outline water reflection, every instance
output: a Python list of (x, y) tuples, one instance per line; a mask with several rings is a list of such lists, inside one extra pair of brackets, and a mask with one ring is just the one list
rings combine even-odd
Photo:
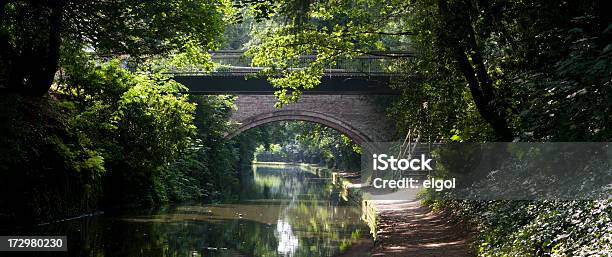
[(277, 251), (280, 255), (285, 256), (292, 257), (297, 248), (298, 248), (299, 242), (298, 238), (294, 234), (290, 224), (284, 220), (278, 220), (276, 227), (276, 232), (275, 236), (276, 236), (278, 240), (278, 244)]
[[(329, 184), (329, 180), (318, 177), (306, 168), (295, 166), (255, 166), (242, 179), (244, 185), (239, 202), (222, 204), (185, 204), (154, 212), (142, 212), (116, 217), (101, 216), (41, 227), (36, 233), (51, 235), (61, 234), (69, 237), (69, 251), (67, 256), (91, 256), (102, 257), (127, 256), (131, 257), (140, 256), (212, 256), (216, 257), (227, 256), (333, 256), (344, 251), (352, 244), (367, 241), (368, 230), (360, 221), (360, 208), (353, 206), (343, 206)], [(65, 253), (45, 253), (44, 256), (66, 256)], [(24, 254), (19, 256), (37, 256)]]

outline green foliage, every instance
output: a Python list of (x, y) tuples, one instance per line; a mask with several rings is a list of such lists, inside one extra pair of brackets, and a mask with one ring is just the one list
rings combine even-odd
[(238, 187), (237, 171), (240, 163), (249, 163), (254, 147), (242, 141), (226, 142), (224, 136), (229, 127), (227, 123), (233, 100), (232, 96), (190, 97), (180, 94), (186, 89), (165, 74), (173, 69), (194, 68), (208, 71), (213, 67), (207, 50), (217, 48), (223, 29), (222, 10), (228, 10), (229, 1), (188, 1), (179, 0), (156, 3), (144, 1), (83, 2), (79, 1), (5, 1), (0, 4), (0, 90), (37, 95), (46, 93), (53, 81), (52, 98), (39, 100), (14, 98), (3, 99), (2, 120), (15, 122), (3, 123), (0, 167), (2, 171), (2, 193), (25, 192), (24, 197), (0, 200), (0, 218), (34, 220), (42, 217), (53, 219), (68, 215), (75, 215), (98, 208), (157, 204), (170, 201), (197, 200), (215, 200)]
[[(294, 1), (288, 0), (252, 5), (254, 16), (267, 19), (273, 26), (254, 37), (253, 64), (270, 67), (265, 73), (274, 77), (269, 80), (279, 88), (278, 97), (281, 103), (295, 101), (301, 92), (318, 84), (322, 69), (338, 56), (348, 57), (377, 50), (416, 49), (417, 59), (398, 59), (387, 69), (404, 75), (394, 81), (394, 86), (403, 92), (401, 99), (391, 108), (389, 116), (397, 120), (401, 132), (416, 131), (427, 140), (464, 141), (507, 141), (516, 139), (531, 141), (607, 141), (610, 137), (610, 120), (612, 97), (610, 86), (612, 74), (610, 16), (605, 12), (602, 1), (474, 1), (470, 0), (410, 1)], [(610, 252), (610, 202), (585, 201), (524, 202), (518, 201), (438, 201), (431, 204), (471, 219), (478, 225), (477, 254), (487, 256), (577, 256), (604, 255)], [(299, 63), (299, 55), (316, 54), (316, 59), (309, 63)], [(393, 38), (383, 37), (393, 33)]]
[(197, 169), (192, 169), (190, 175), (197, 179), (199, 187), (203, 189), (205, 195), (204, 199), (211, 200), (217, 200), (231, 198), (236, 193), (239, 186), (238, 180), (240, 168), (244, 163), (250, 164), (251, 159), (246, 159), (244, 151), (252, 153), (252, 151), (246, 144), (240, 140), (232, 142), (228, 142), (224, 137), (229, 130), (228, 121), (233, 105), (234, 97), (230, 96), (193, 96), (189, 99), (197, 104), (195, 124), (197, 128), (197, 136), (198, 140), (194, 146), (195, 155), (187, 158), (201, 162), (207, 168), (203, 170)]
[(73, 216), (94, 210), (101, 197), (101, 177), (107, 174), (105, 167), (105, 159), (86, 134), (76, 130), (70, 120), (77, 113), (73, 106), (50, 99), (13, 97), (0, 99), (0, 117), (4, 122), (0, 126), (0, 191), (4, 197), (0, 198), (0, 225), (6, 221), (31, 222), (43, 222), (67, 216)]
[[(253, 57), (252, 65), (259, 67), (265, 67), (262, 74), (269, 76), (269, 81), (280, 90), (275, 93), (279, 101), (279, 106), (285, 103), (297, 101), (303, 90), (311, 89), (319, 84), (324, 68), (334, 64), (338, 57), (353, 57), (359, 54), (376, 50), (382, 50), (382, 38), (387, 34), (396, 32), (387, 31), (381, 20), (393, 21), (394, 12), (379, 1), (312, 1), (308, 2), (294, 1), (273, 1), (255, 4), (248, 6), (252, 16), (269, 19), (265, 27), (255, 29), (248, 53)], [(313, 60), (305, 61), (300, 57), (304, 55), (316, 55)], [(392, 3), (400, 4), (396, 0)]]
[(180, 159), (175, 162), (161, 171), (160, 173), (157, 191), (162, 202), (179, 202), (193, 200), (200, 200), (210, 198), (212, 189), (215, 185), (210, 182), (203, 182), (210, 177), (211, 173), (206, 164), (201, 162), (195, 157), (188, 157), (190, 158)]
[[(81, 111), (72, 121), (76, 128), (92, 137), (92, 143), (103, 152), (110, 174), (105, 178), (107, 191), (107, 201), (117, 204), (127, 203), (134, 204), (144, 203), (149, 205), (158, 202), (155, 184), (160, 170), (172, 163), (190, 146), (195, 134), (195, 127), (193, 123), (195, 104), (189, 103), (186, 96), (180, 96), (175, 93), (184, 90), (181, 85), (162, 75), (142, 72), (131, 72), (121, 67), (122, 61), (115, 59), (108, 61), (90, 59), (80, 51), (71, 51), (67, 50), (62, 61), (65, 68), (59, 89), (80, 107)], [(149, 197), (142, 198), (143, 193)]]
[[(87, 208), (97, 208), (103, 197), (103, 206), (120, 206), (153, 205), (171, 201), (198, 200), (215, 200), (232, 192), (238, 187), (237, 170), (242, 155), (248, 156), (249, 147), (237, 150), (237, 143), (228, 143), (223, 138), (228, 128), (227, 122), (234, 98), (225, 96), (189, 97), (178, 94), (186, 88), (160, 73), (154, 73), (153, 66), (145, 65), (146, 70), (131, 71), (125, 68), (126, 61), (117, 59), (96, 59), (76, 48), (64, 47), (62, 61), (62, 71), (58, 81), (57, 94), (61, 100), (50, 101), (70, 113), (56, 122), (65, 127), (59, 135), (56, 130), (48, 131), (45, 141), (54, 149), (47, 154), (62, 161), (52, 161), (68, 165), (66, 170), (89, 176), (85, 186), (88, 194), (79, 194), (89, 202)], [(53, 208), (41, 203), (39, 209), (61, 215), (66, 215), (66, 208)], [(18, 141), (10, 143), (20, 149), (26, 142)], [(37, 166), (32, 164), (33, 173), (24, 175), (36, 177)], [(50, 194), (49, 203), (61, 196)], [(51, 111), (48, 119), (56, 119), (57, 114)], [(76, 149), (70, 138), (79, 140)], [(66, 205), (76, 200), (66, 199)], [(14, 133), (7, 133), (9, 141)], [(38, 149), (43, 146), (34, 145), (32, 149)], [(23, 153), (24, 158), (33, 153)], [(28, 212), (23, 208), (16, 206), (21, 211)], [(65, 187), (69, 192), (75, 188)], [(225, 167), (218, 170), (211, 167)], [(16, 129), (18, 125), (6, 129)], [(6, 168), (12, 171), (13, 165)], [(49, 184), (51, 189), (56, 185)], [(88, 210), (82, 207), (79, 211)], [(68, 137), (63, 134), (75, 135)]]
[(360, 147), (349, 138), (335, 130), (317, 123), (301, 121), (290, 121), (286, 122), (271, 123), (264, 125), (261, 129), (265, 134), (263, 137), (263, 143), (256, 148), (255, 155), (256, 160), (261, 161), (284, 161), (323, 164), (334, 168), (345, 169), (359, 170), (360, 152)]
[(119, 108), (114, 112), (113, 121), (116, 126), (122, 145), (131, 147), (125, 153), (123, 157), (129, 163), (136, 163), (147, 162), (146, 167), (152, 168), (172, 162), (190, 143), (195, 127), (192, 123), (195, 105), (188, 102), (186, 96), (178, 96), (174, 94), (183, 88), (180, 84), (162, 76), (149, 76), (137, 75), (134, 79), (135, 85), (123, 94), (118, 102)]
[(449, 200), (434, 202), (434, 206), (453, 211), (457, 218), (471, 220), (478, 225), (479, 234), (475, 243), (476, 250), (480, 256), (599, 256), (610, 252), (612, 243), (612, 229), (610, 225), (612, 214), (612, 202), (608, 201), (467, 201)]
[[(311, 1), (265, 1), (250, 5), (253, 16), (267, 19), (265, 28), (259, 28), (253, 36), (251, 53), (254, 65), (268, 67), (263, 73), (271, 76), (270, 80), (278, 89), (279, 104), (296, 101), (301, 92), (319, 84), (323, 68), (332, 63), (339, 57), (352, 57), (377, 50), (416, 50), (416, 59), (399, 59), (388, 69), (406, 75), (395, 81), (395, 87), (403, 91), (403, 96), (392, 111), (392, 117), (399, 117), (398, 126), (405, 132), (409, 129), (421, 131), (427, 138), (482, 141), (489, 139), (508, 141), (516, 137), (547, 140), (562, 137), (570, 137), (580, 140), (606, 138), (610, 94), (608, 89), (610, 74), (609, 43), (610, 39), (609, 18), (601, 12), (600, 1), (589, 1), (560, 3), (556, 1), (494, 1), (483, 3), (476, 1)], [(315, 60), (304, 62), (299, 56), (315, 54)], [(600, 99), (593, 105), (588, 104), (592, 98)], [(594, 118), (597, 125), (591, 125), (590, 118)], [(562, 130), (568, 126), (572, 126), (571, 130)]]
[[(562, 56), (545, 69), (533, 70), (517, 77), (517, 94), (524, 102), (520, 116), (523, 121), (523, 137), (528, 140), (573, 141), (608, 141), (612, 134), (610, 127), (610, 121), (612, 117), (612, 93), (610, 89), (612, 73), (612, 46), (609, 42), (612, 38), (612, 24), (602, 27), (596, 27), (597, 20), (591, 16), (580, 16), (572, 18), (567, 27), (553, 31), (561, 40), (551, 39), (550, 31), (545, 31), (540, 34), (547, 40), (566, 46)], [(549, 55), (558, 55), (561, 50), (549, 49), (542, 54)]]
[(139, 57), (176, 52), (197, 54), (193, 49), (213, 49), (217, 47), (223, 28), (222, 11), (228, 7), (229, 1), (198, 1), (180, 0), (156, 2), (148, 1), (82, 1), (63, 0), (59, 1), (3, 1), (0, 5), (0, 59), (2, 64), (0, 70), (0, 87), (28, 94), (40, 95), (46, 93), (53, 81), (54, 76), (59, 67), (60, 49), (68, 45), (77, 45), (85, 47), (98, 54), (107, 55), (127, 54), (133, 57)]
[[(179, 156), (190, 144), (195, 127), (192, 123), (195, 106), (187, 101), (187, 98), (174, 95), (180, 88), (175, 82), (171, 82), (166, 78), (153, 78), (137, 75), (134, 79), (135, 85), (123, 94), (119, 101), (119, 107), (112, 118), (117, 128), (115, 132), (117, 144), (121, 146), (120, 159), (116, 160), (123, 174), (122, 183), (135, 185), (121, 194), (123, 196), (139, 195), (149, 190), (152, 195), (156, 194), (151, 187), (152, 179), (154, 182), (160, 169), (175, 161)], [(108, 187), (116, 187), (120, 186), (113, 183)], [(157, 199), (152, 199), (151, 204), (156, 203)]]
[[(231, 48), (241, 48), (248, 38), (253, 65), (266, 67), (263, 72), (278, 89), (279, 105), (297, 100), (303, 91), (319, 85), (324, 69), (340, 59), (383, 50), (413, 51), (418, 58), (398, 58), (394, 56), (388, 71), (401, 74), (392, 85), (403, 93), (388, 115), (396, 120), (401, 132), (418, 131), (423, 138), (456, 141), (524, 140), (533, 141), (607, 141), (611, 136), (612, 25), (602, 1), (488, 1), (462, 0), (248, 1), (248, 11), (232, 9), (228, 0), (202, 1), (3, 1), (0, 5), (0, 90), (40, 95), (55, 81), (53, 97), (37, 99), (10, 96), (0, 101), (0, 194), (10, 196), (23, 191), (21, 197), (0, 197), (0, 220), (42, 220), (80, 214), (98, 208), (102, 197), (107, 205), (152, 205), (170, 201), (217, 200), (239, 188), (238, 170), (251, 162), (256, 147), (259, 161), (267, 152), (291, 161), (317, 162), (344, 169), (354, 169), (359, 150), (346, 136), (320, 125), (302, 122), (278, 123), (247, 131), (230, 142), (225, 141), (233, 96), (187, 97), (178, 93), (185, 89), (163, 74), (171, 69), (194, 68), (207, 71), (213, 68), (207, 51), (220, 45), (224, 9), (229, 20), (238, 15), (257, 21), (248, 37), (241, 33), (250, 26), (237, 26), (225, 36)], [(479, 232), (476, 244), (477, 254), (487, 256), (588, 256), (611, 252), (611, 201), (433, 201), (425, 199), (430, 205), (448, 210), (459, 217), (473, 221)], [(302, 55), (314, 55), (315, 59), (304, 61)], [(121, 59), (101, 56), (126, 54)], [(313, 217), (313, 229), (319, 229)]]

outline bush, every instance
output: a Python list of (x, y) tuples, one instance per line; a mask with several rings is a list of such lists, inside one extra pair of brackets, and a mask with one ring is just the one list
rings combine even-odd
[(43, 98), (8, 97), (0, 99), (0, 119), (4, 121), (0, 125), (0, 187), (0, 194), (5, 195), (0, 200), (0, 221), (16, 221), (30, 224), (75, 215), (95, 210), (101, 195), (101, 185), (100, 178), (105, 174), (104, 159), (101, 154), (91, 143), (91, 139), (85, 134), (75, 129), (69, 119), (77, 114), (72, 102)]

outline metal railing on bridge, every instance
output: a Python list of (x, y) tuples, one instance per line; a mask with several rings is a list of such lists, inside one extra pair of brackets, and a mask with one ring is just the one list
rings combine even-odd
[[(385, 52), (373, 52), (349, 58), (338, 58), (329, 63), (325, 68), (325, 75), (332, 76), (388, 76), (394, 74), (387, 69), (392, 61), (400, 58), (411, 59), (416, 55), (412, 52), (398, 51), (387, 51)], [(216, 76), (237, 76), (255, 74), (263, 70), (263, 67), (252, 67), (251, 64), (252, 59), (245, 55), (245, 51), (235, 50), (224, 50), (220, 51), (210, 51), (212, 60), (216, 65), (215, 69), (211, 72), (195, 69), (189, 69), (173, 70), (172, 73), (177, 74), (182, 74)], [(301, 55), (296, 61), (290, 64), (291, 69), (301, 69), (311, 62), (316, 60), (317, 55)]]
[[(375, 52), (351, 58), (339, 58), (331, 62), (324, 69), (324, 75), (319, 85), (315, 89), (304, 90), (305, 94), (346, 94), (369, 95), (398, 95), (399, 91), (389, 87), (390, 78), (398, 73), (389, 72), (388, 68), (392, 61), (401, 58), (411, 60), (414, 55), (408, 52)], [(224, 94), (228, 93), (239, 94), (272, 94), (278, 90), (263, 76), (257, 76), (265, 67), (252, 67), (250, 58), (246, 56), (243, 51), (219, 51), (210, 53), (213, 61), (216, 65), (213, 71), (208, 71), (196, 69), (183, 69), (171, 71), (174, 80), (188, 87), (190, 94)], [(291, 69), (302, 69), (310, 62), (315, 61), (316, 55), (304, 55), (296, 58), (296, 62), (291, 64)]]

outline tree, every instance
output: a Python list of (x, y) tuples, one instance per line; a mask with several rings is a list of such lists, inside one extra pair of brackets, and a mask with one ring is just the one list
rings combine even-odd
[[(288, 0), (279, 2), (267, 1), (249, 1), (253, 16), (268, 18), (269, 28), (256, 32), (252, 51), (254, 65), (268, 67), (264, 72), (279, 89), (278, 97), (281, 102), (297, 101), (301, 91), (314, 87), (320, 82), (323, 68), (341, 57), (351, 57), (361, 54), (384, 50), (416, 50), (417, 57), (411, 60), (401, 58), (389, 68), (406, 75), (396, 86), (405, 92), (404, 98), (416, 102), (413, 107), (437, 120), (450, 119), (451, 122), (430, 130), (437, 136), (471, 139), (481, 139), (480, 132), (485, 132), (485, 138), (508, 142), (520, 135), (523, 108), (527, 108), (524, 96), (517, 95), (516, 86), (525, 83), (525, 74), (544, 73), (546, 78), (551, 78), (551, 72), (572, 56), (582, 56), (588, 60), (598, 60), (598, 70), (605, 72), (603, 77), (609, 79), (610, 75), (605, 64), (608, 60), (605, 39), (609, 37), (604, 32), (610, 23), (610, 16), (604, 13), (600, 0), (563, 2), (553, 1), (481, 1), (475, 0), (399, 1), (361, 0), (349, 1), (298, 1)], [(567, 45), (576, 42), (562, 38), (571, 36), (572, 28), (584, 32), (577, 42), (590, 42), (591, 54), (573, 53)], [(300, 55), (316, 53), (317, 59), (299, 70), (290, 69), (298, 64)], [(417, 99), (409, 94), (414, 92), (413, 87), (430, 88), (421, 92), (425, 98)], [(409, 125), (421, 129), (435, 123), (426, 124), (415, 119)], [(491, 133), (484, 131), (481, 126), (482, 121), (489, 126)], [(452, 103), (453, 108), (442, 105)], [(526, 98), (543, 96), (535, 95)]]
[(221, 10), (224, 6), (221, 0), (209, 1), (185, 0), (159, 1), (128, 0), (106, 1), (48, 0), (25, 1), (20, 0), (2, 0), (0, 4), (0, 89), (27, 95), (41, 95), (46, 93), (53, 82), (60, 56), (60, 51), (63, 45), (75, 45), (92, 50), (101, 55), (113, 55), (126, 54), (137, 56), (165, 53), (182, 48), (187, 44), (196, 45), (205, 50), (213, 48), (218, 44), (217, 39), (221, 34), (222, 26)]
[[(471, 7), (467, 2), (453, 1), (454, 6), (448, 7), (447, 1), (438, 1), (438, 10), (433, 10), (438, 23), (427, 24), (431, 26), (440, 26), (445, 28), (420, 27), (410, 23), (415, 16), (416, 8), (435, 7), (434, 5), (418, 2), (361, 0), (357, 1), (312, 1), (307, 4), (298, 5), (296, 1), (286, 1), (267, 8), (280, 12), (276, 17), (277, 25), (265, 33), (253, 49), (254, 65), (273, 67), (265, 72), (273, 74), (271, 82), (281, 88), (277, 94), (280, 101), (294, 101), (300, 96), (300, 90), (311, 88), (319, 83), (323, 68), (340, 56), (350, 57), (382, 50), (408, 50), (418, 46), (411, 37), (425, 33), (437, 32), (437, 43), (445, 43), (437, 45), (437, 51), (451, 53), (443, 57), (451, 58), (457, 70), (461, 72), (470, 90), (473, 101), (483, 119), (488, 122), (499, 138), (505, 141), (513, 139), (513, 134), (503, 100), (498, 97), (494, 83), (487, 72), (487, 68), (471, 24), (473, 17)], [(317, 53), (317, 59), (301, 70), (290, 70), (302, 54)], [(252, 5), (256, 11), (262, 8), (261, 5)], [(290, 89), (292, 94), (288, 95)]]

